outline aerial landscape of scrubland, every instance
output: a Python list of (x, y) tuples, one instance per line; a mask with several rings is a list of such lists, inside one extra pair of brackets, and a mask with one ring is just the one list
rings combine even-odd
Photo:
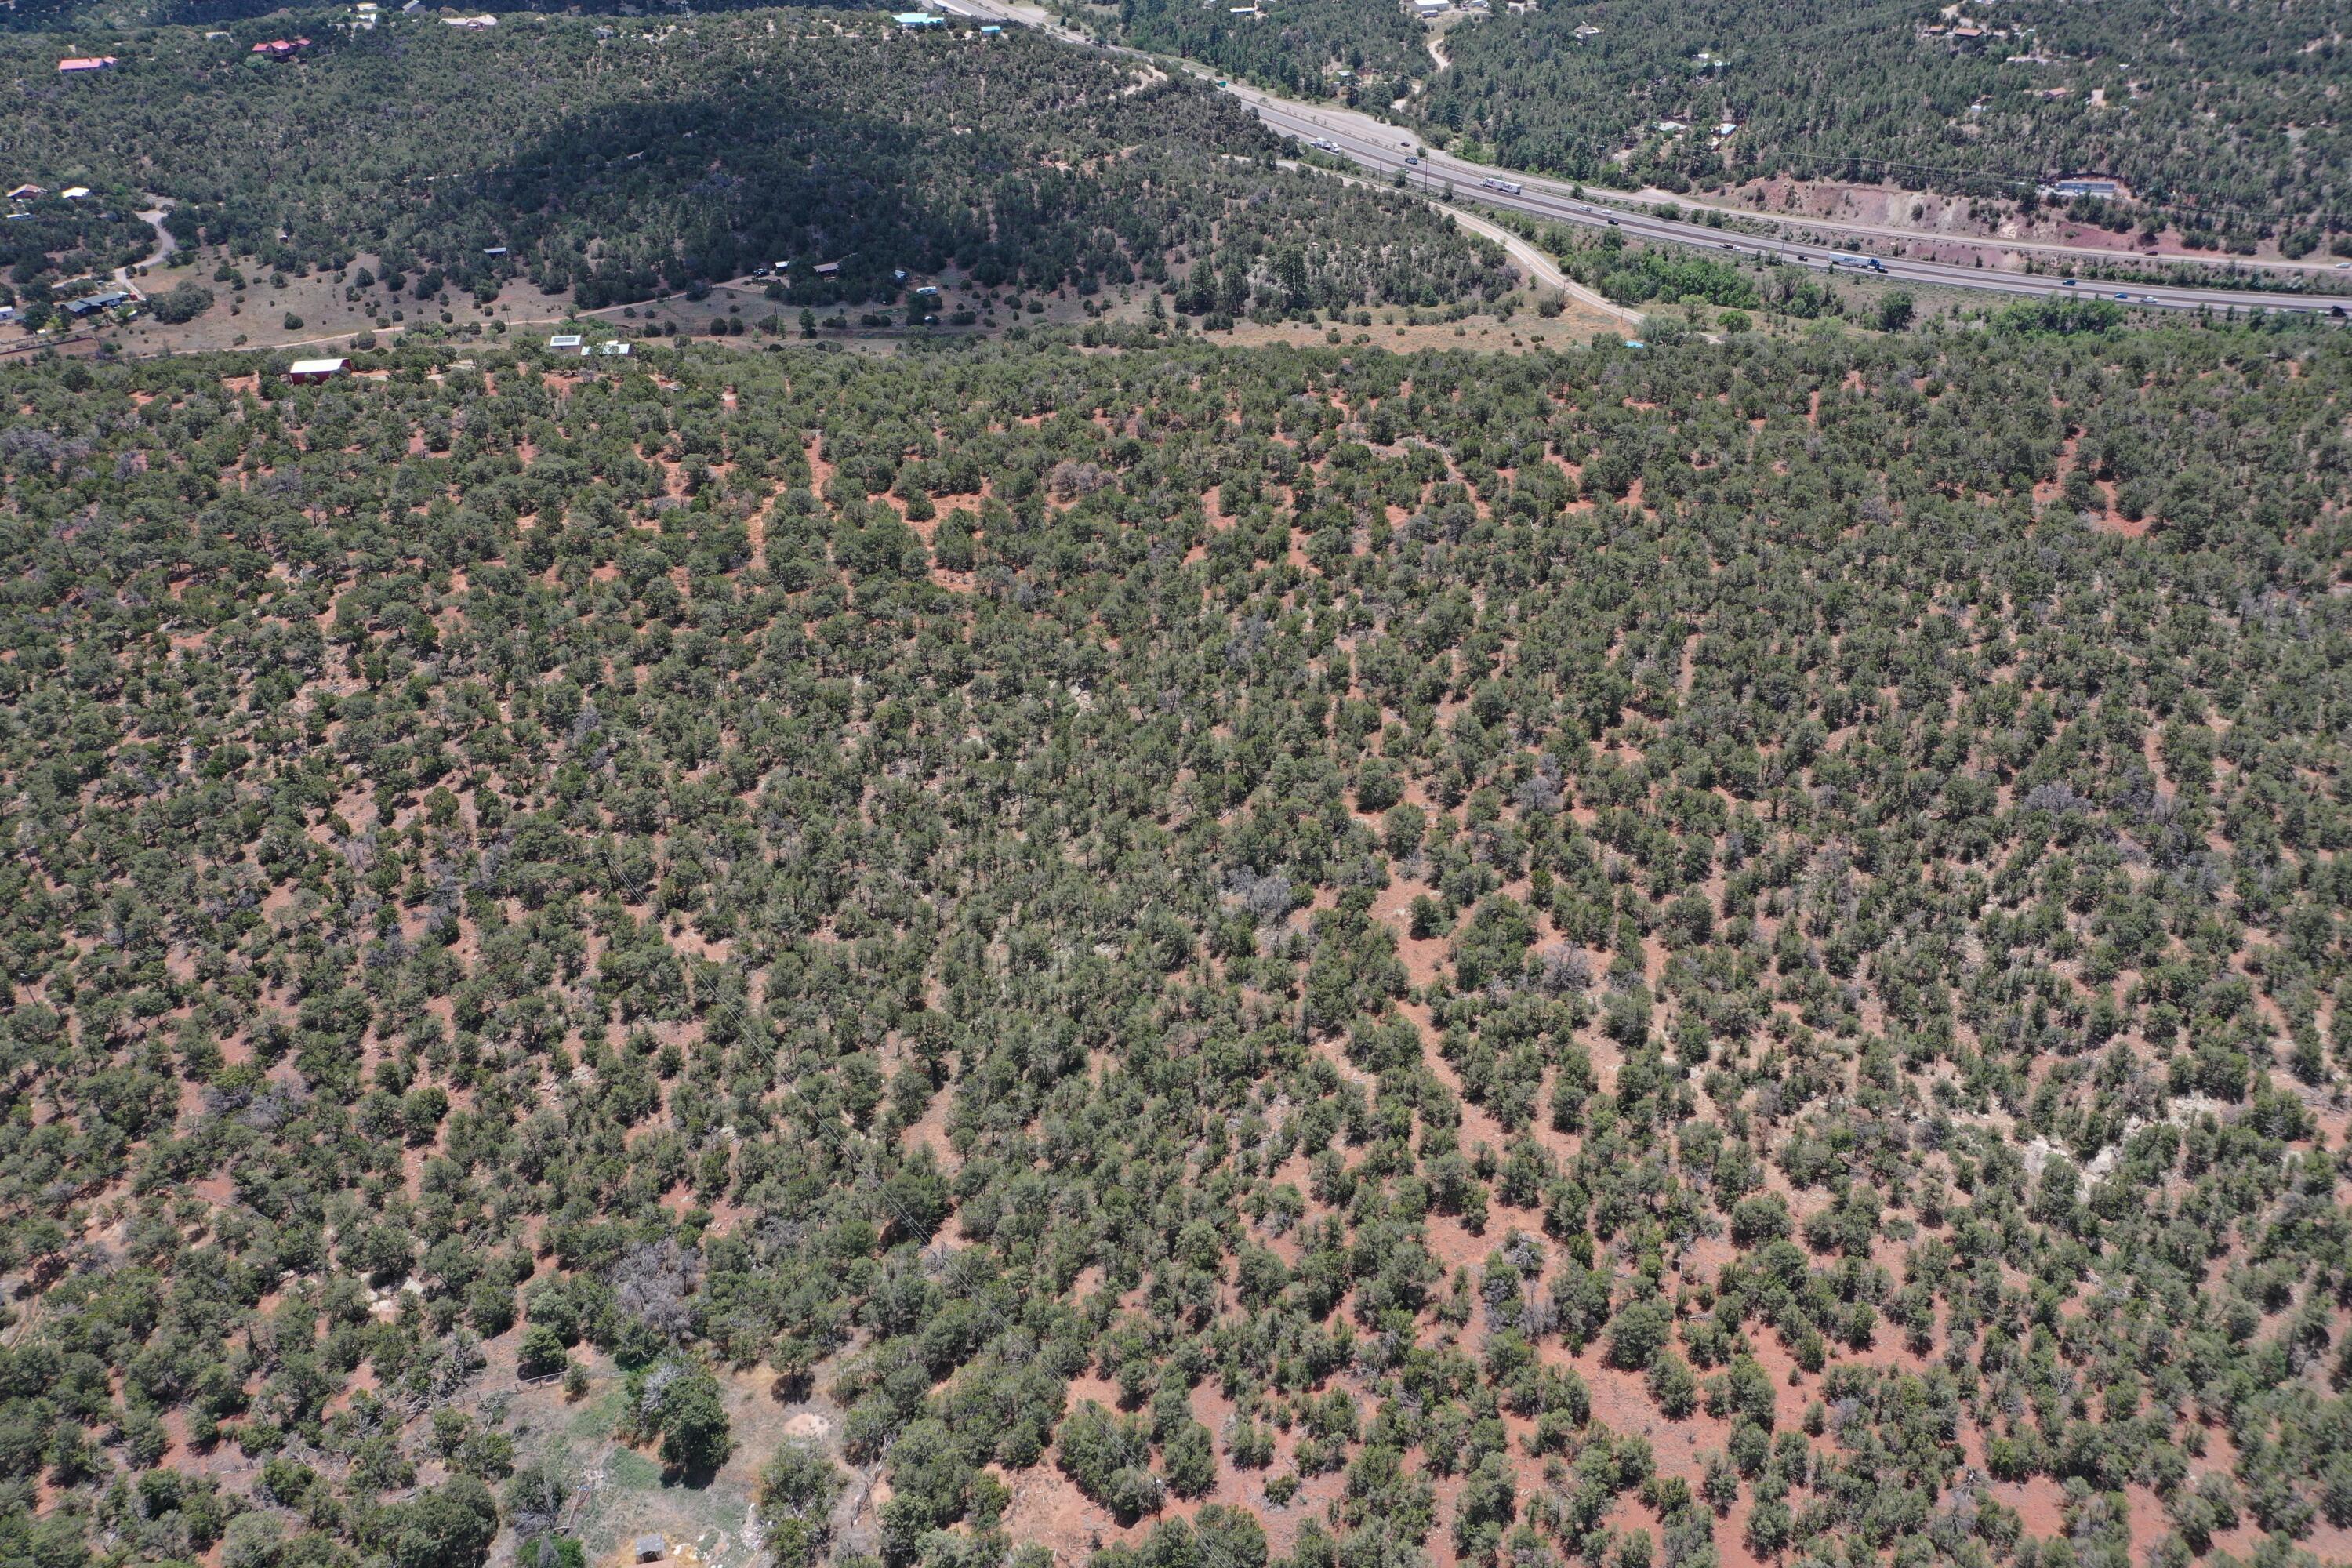
[(0, 17), (0, 1568), (2324, 1568), (2352, 1554), (2352, 416), (2339, 16), (2317, 6), (1656, 6), (1641, 0), (941, 3), (903, 14), (803, 6), (274, 7), (270, 0), (25, 0)]

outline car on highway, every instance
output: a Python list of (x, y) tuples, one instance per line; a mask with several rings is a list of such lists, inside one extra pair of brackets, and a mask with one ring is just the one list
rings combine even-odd
[(2067, 288), (2074, 288), (2077, 286), (2079, 280), (2073, 279), (2067, 279), (2063, 280), (2061, 286)]
[(1404, 159), (1402, 163), (1406, 166), (1417, 166), (1421, 161), (1417, 156), (1409, 154)]
[(2118, 300), (2128, 301), (2131, 297), (2127, 292), (2118, 292), (2114, 295), (2115, 299)]

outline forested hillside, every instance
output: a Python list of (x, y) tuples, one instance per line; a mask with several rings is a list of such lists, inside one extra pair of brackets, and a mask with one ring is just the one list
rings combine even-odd
[(1425, 27), (1400, 6), (1373, 0), (1274, 0), (1251, 16), (1235, 15), (1229, 5), (1202, 6), (1194, 0), (1118, 0), (1115, 37), (1133, 47), (1190, 57), (1225, 71), (1310, 97), (1342, 96), (1353, 101), (1360, 86), (1373, 84), (1366, 101), (1382, 108), (1435, 65), (1425, 47)]
[[(74, 28), (138, 28), (190, 25), (210, 29), (287, 12), (283, 0), (17, 0), (0, 10), (0, 32), (49, 33)], [(643, 20), (646, 9), (631, 0), (566, 0), (561, 5), (541, 4), (541, 0), (469, 0), (468, 15), (550, 12)], [(704, 0), (694, 8), (698, 14), (804, 5), (824, 9), (887, 9), (890, 6), (859, 7), (836, 0)], [(351, 12), (340, 6), (328, 14), (337, 22), (348, 21)], [(387, 15), (399, 6), (383, 6)]]
[(1418, 202), (1274, 170), (1271, 138), (1237, 105), (1207, 89), (1026, 35), (907, 35), (878, 15), (790, 11), (619, 25), (519, 15), (479, 33), (405, 18), (353, 35), (324, 20), (300, 64), (254, 63), (246, 29), (221, 39), (177, 27), (105, 46), (125, 63), (106, 75), (56, 84), (54, 37), (0, 43), (21, 100), (12, 151), (25, 177), (124, 184), (173, 199), (176, 234), (286, 272), (360, 267), (419, 298), (470, 290), (485, 296), (524, 278), (586, 310), (793, 262), (794, 304), (822, 306), (896, 297), (901, 274), (959, 267), (984, 288), (1094, 290), (1169, 275), (1170, 264), (1213, 252), (1223, 265), (1272, 268), (1284, 244), (1299, 249), (1291, 294), (1314, 302), (1437, 304), (1501, 287), (1500, 258), (1456, 235)]
[(2352, 1506), (2347, 1127), (2347, 342), (2341, 333), (2179, 328), (2135, 337), (2002, 330), (1518, 357), (1055, 345), (896, 360), (651, 350), (619, 372), (417, 346), (315, 387), (221, 357), (0, 368), (0, 1556), (42, 1568), (619, 1563), (647, 1529), (730, 1566), (1188, 1568), (1936, 1563), (2071, 1568), (2343, 1560)]
[[(2304, 2), (2261, 8), (2136, 0), (2089, 6), (2040, 0), (1965, 5), (1949, 11), (1887, 0), (1755, 7), (1716, 0), (1551, 0), (1536, 13), (1456, 30), (1448, 40), (1452, 66), (1413, 106), (1430, 123), (1475, 134), (1509, 165), (1616, 183), (1629, 176), (1673, 186), (1783, 173), (2014, 197), (2021, 187), (2076, 174), (2117, 175), (2152, 210), (2216, 233), (2352, 233), (2352, 199), (2341, 174), (2352, 159), (2340, 102), (2352, 75), (2339, 13)], [(1967, 41), (1927, 27), (1975, 27), (1986, 36)], [(1724, 121), (1740, 127), (1720, 149), (1710, 132)], [(1660, 132), (1662, 121), (1693, 128), (1686, 135)]]

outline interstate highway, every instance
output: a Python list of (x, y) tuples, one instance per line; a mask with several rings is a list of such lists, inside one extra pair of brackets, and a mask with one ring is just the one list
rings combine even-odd
[[(1337, 154), (1386, 178), (1401, 170), (1429, 195), (1451, 182), (1458, 197), (1569, 225), (1611, 226), (1640, 239), (1830, 269), (1840, 252), (1833, 247), (1717, 230), (1700, 222), (1660, 218), (1644, 210), (1608, 207), (1573, 196), (1568, 183), (1465, 161), (1433, 150), (1413, 168), (1403, 163), (1422, 145), (1408, 131), (1385, 124), (1360, 111), (1282, 99), (1259, 89), (1223, 80), (1197, 62), (1182, 61), (1180, 68), (1228, 92), (1255, 110), (1267, 128), (1307, 143), (1328, 142)], [(2137, 308), (2265, 310), (2344, 316), (2352, 312), (2352, 296), (2300, 295), (2193, 285), (2103, 282), (2087, 278), (2069, 287), (2062, 279), (1907, 258), (1879, 257), (1876, 268), (1847, 263), (1840, 268), (1916, 284), (1969, 289), (2021, 297), (2095, 297)], [(1139, 51), (1095, 43), (1018, 0), (955, 0), (955, 14), (995, 18), (1031, 26), (1070, 44), (1160, 64), (1169, 63)], [(1492, 176), (1519, 185), (1517, 193), (1495, 190), (1480, 184)]]
[[(1745, 257), (1761, 257), (1827, 269), (1836, 256), (1859, 254), (1798, 241), (1726, 232), (1692, 220), (1664, 219), (1643, 211), (1614, 208), (1575, 198), (1562, 183), (1461, 160), (1433, 150), (1412, 168), (1403, 162), (1421, 146), (1406, 131), (1376, 125), (1368, 130), (1360, 116), (1320, 110), (1247, 89), (1239, 94), (1270, 129), (1326, 149), (1386, 176), (1402, 169), (1415, 184), (1433, 189), (1450, 182), (1457, 197), (1566, 224), (1616, 227), (1630, 237)], [(2018, 273), (1900, 257), (1880, 257), (1840, 268), (1918, 284), (1972, 289), (2016, 296), (2096, 297), (2138, 307), (2255, 309), (2345, 314), (2352, 298), (2296, 295), (2199, 286), (2083, 280), (2071, 286), (2052, 276)], [(1493, 176), (1521, 186), (1516, 194), (1486, 187), (1479, 182)]]

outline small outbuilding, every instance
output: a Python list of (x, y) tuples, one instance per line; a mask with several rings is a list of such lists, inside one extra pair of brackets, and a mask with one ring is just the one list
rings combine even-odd
[(648, 1533), (638, 1536), (634, 1542), (634, 1560), (641, 1564), (661, 1561), (667, 1554), (666, 1539), (659, 1533)]
[(551, 335), (548, 340), (547, 347), (551, 350), (579, 350), (583, 342), (583, 335), (575, 333)]
[(79, 74), (114, 69), (120, 63), (118, 56), (72, 57), (61, 58), (57, 68), (62, 74)]
[(295, 361), (289, 368), (286, 379), (290, 383), (298, 384), (316, 384), (341, 377), (349, 373), (349, 361), (341, 357)]

